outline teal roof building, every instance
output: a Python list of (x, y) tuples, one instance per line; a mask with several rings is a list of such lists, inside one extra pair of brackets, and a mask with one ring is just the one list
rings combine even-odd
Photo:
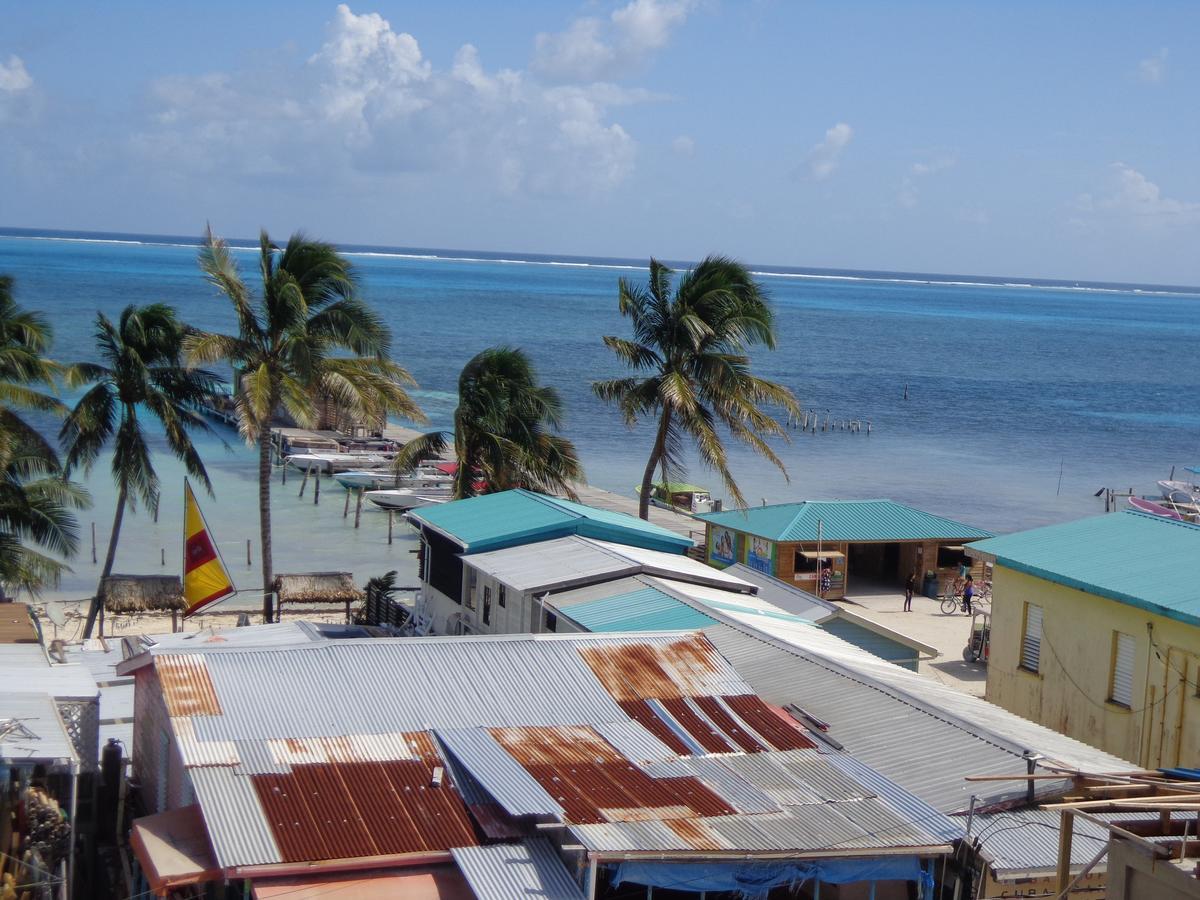
[(887, 542), (949, 539), (968, 540), (991, 537), (992, 532), (939, 516), (887, 499), (806, 501), (702, 514), (696, 518), (713, 524), (778, 542), (814, 542), (819, 539), (831, 542)]
[(1200, 579), (1197, 575), (1197, 563), (1200, 559), (1200, 526), (1130, 510), (1039, 528), (980, 541), (969, 546), (970, 555), (1030, 575), (1107, 598), (1194, 625), (1200, 625)]
[(427, 529), (459, 546), (459, 553), (473, 554), (571, 535), (576, 535), (649, 549), (682, 554), (694, 545), (687, 538), (635, 517), (592, 507), (522, 489), (515, 489), (426, 507), (409, 512), (406, 518), (420, 529)]

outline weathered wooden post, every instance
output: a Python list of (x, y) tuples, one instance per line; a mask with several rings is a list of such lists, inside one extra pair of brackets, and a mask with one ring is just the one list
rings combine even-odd
[(389, 509), (388, 512), (388, 535), (387, 542), (389, 546), (393, 544), (394, 511), (395, 510)]
[(312, 471), (312, 465), (310, 464), (305, 470), (298, 496), (301, 499), (304, 495), (304, 494), (308, 479)]
[(351, 488), (346, 489), (345, 497), (343, 515), (343, 519), (348, 517), (349, 506), (351, 493)]
[(314, 505), (319, 505), (319, 499), (321, 479), (319, 471), (314, 478)]
[(246, 539), (246, 552), (247, 566), (248, 568), (252, 566), (251, 549), (251, 539)]
[(96, 528), (94, 520), (91, 524), (92, 552), (93, 564), (96, 564), (98, 560), (97, 557)]
[(358, 530), (360, 523), (364, 489), (358, 488), (357, 495), (355, 517), (354, 527)]

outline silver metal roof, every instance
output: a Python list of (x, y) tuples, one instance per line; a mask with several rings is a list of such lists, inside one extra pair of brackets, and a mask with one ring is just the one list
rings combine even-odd
[(441, 742), (482, 788), (512, 816), (535, 815), (564, 816), (564, 808), (483, 728), (442, 729), (435, 732)]
[(584, 895), (550, 844), (545, 839), (531, 839), (519, 844), (504, 844), (451, 849), (454, 859), (476, 897), (483, 900), (584, 900)]
[(77, 754), (57, 709), (54, 699), (45, 693), (13, 692), (0, 692), (0, 762), (7, 765), (26, 763), (46, 763), (64, 765), (77, 762)]
[(741, 563), (737, 563), (722, 570), (758, 587), (759, 597), (784, 611), (813, 622), (821, 622), (838, 614), (841, 608), (835, 604)]
[(264, 810), (250, 779), (240, 776), (227, 766), (191, 767), (188, 771), (218, 863), (223, 867), (238, 865), (256, 865), (282, 862), (281, 854), (268, 824)]
[[(1065, 765), (1091, 772), (1132, 771), (1137, 766), (1021, 718), (981, 699), (962, 694), (934, 680), (889, 663), (813, 626), (789, 626), (788, 642), (724, 623), (702, 630), (762, 698), (780, 705), (793, 704), (830, 725), (830, 733), (848, 752), (943, 813), (966, 809), (971, 794), (992, 790), (991, 800), (1023, 796), (1023, 784), (970, 785), (962, 779), (973, 774), (1010, 774), (1024, 769), (1022, 750), (1030, 749)], [(1062, 785), (1057, 782), (1040, 782), (1039, 791), (1052, 792)]]
[(726, 574), (690, 557), (576, 536), (568, 537), (464, 556), (463, 563), (522, 592), (557, 591), (572, 587), (644, 573), (744, 592), (753, 592), (754, 587), (747, 582)]
[(8, 687), (19, 685), (23, 691), (48, 694), (59, 700), (99, 700), (99, 690), (95, 679), (87, 667), (78, 663), (51, 663), (40, 644), (5, 644), (0, 646), (0, 684)]

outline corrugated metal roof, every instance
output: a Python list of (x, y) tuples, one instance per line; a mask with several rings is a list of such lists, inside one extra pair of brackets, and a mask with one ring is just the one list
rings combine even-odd
[(550, 844), (543, 839), (532, 839), (516, 844), (504, 844), (482, 847), (453, 848), (452, 852), (455, 860), (477, 898), (486, 900), (584, 900), (584, 895)]
[[(213, 646), (154, 655), (154, 665), (169, 674), (174, 732), (222, 867), (379, 856), (463, 847), (475, 842), (467, 805), (486, 834), (511, 835), (516, 817), (533, 816), (562, 820), (585, 845), (626, 851), (812, 849), (823, 840), (814, 822), (832, 821), (846, 850), (938, 845), (939, 840), (809, 750), (812, 741), (790, 720), (752, 695), (727, 661), (700, 635), (665, 634), (600, 638), (585, 635), (342, 641), (256, 649)], [(648, 722), (686, 737), (695, 749), (722, 752), (668, 770), (673, 747)], [(833, 814), (820, 807), (850, 802), (877, 805)], [(862, 826), (868, 821), (893, 823), (878, 836)], [(438, 764), (447, 772), (439, 785), (433, 775)], [(789, 810), (799, 802), (808, 810), (802, 816)], [(645, 715), (631, 721), (633, 704)]]
[(821, 539), (830, 542), (881, 542), (947, 539), (966, 540), (991, 537), (991, 532), (928, 513), (887, 499), (848, 501), (808, 501), (702, 514), (696, 518), (716, 525), (782, 542), (812, 542), (818, 540), (818, 521), (821, 525)]
[(10, 686), (19, 685), (23, 691), (48, 694), (58, 700), (99, 700), (99, 689), (95, 679), (87, 667), (79, 663), (51, 663), (40, 644), (0, 644), (0, 685)]
[(63, 765), (77, 761), (77, 755), (52, 697), (44, 693), (18, 692), (0, 692), (0, 762), (6, 765), (37, 762)]
[(913, 648), (855, 623), (836, 617), (824, 621), (817, 627), (883, 659), (916, 671), (920, 654)]
[(634, 517), (539, 494), (521, 489), (516, 489), (427, 507), (407, 513), (406, 517), (419, 526), (427, 526), (459, 543), (470, 554), (573, 534), (682, 554), (693, 545), (690, 540), (658, 526)]
[(250, 779), (237, 775), (230, 766), (192, 767), (188, 772), (217, 860), (223, 868), (239, 865), (258, 865), (282, 862), (282, 858), (258, 795)]
[[(637, 590), (572, 606), (561, 612), (590, 632), (631, 631), (669, 631), (693, 629), (713, 624), (715, 620), (653, 587), (644, 586)], [(556, 605), (551, 597), (547, 602), (551, 607)]]
[(972, 551), (993, 559), (999, 565), (1124, 603), (1194, 625), (1200, 625), (1200, 593), (1197, 589), (1195, 572), (1182, 561), (1200, 559), (1200, 526), (1132, 511), (1124, 511), (997, 537), (971, 545)]
[[(703, 631), (763, 699), (782, 705), (793, 704), (830, 725), (830, 733), (847, 751), (923, 801), (945, 813), (966, 809), (971, 793), (984, 794), (989, 788), (980, 782), (972, 786), (963, 780), (966, 775), (1011, 774), (1016, 766), (1023, 766), (1022, 750), (1030, 749), (1068, 766), (1091, 772), (1131, 771), (1137, 766), (1019, 717), (988, 702), (957, 691), (934, 680), (889, 663), (812, 626), (794, 627), (786, 642), (729, 625), (717, 625)], [(1023, 796), (1023, 785), (995, 784), (988, 802)], [(1039, 792), (1060, 789), (1060, 782), (1039, 782)]]
[(840, 609), (837, 605), (767, 574), (740, 563), (736, 563), (722, 570), (756, 586), (758, 598), (783, 611), (813, 622), (820, 622), (836, 615)]
[(753, 592), (753, 586), (740, 579), (686, 556), (573, 535), (566, 537), (492, 551), (463, 555), (465, 564), (520, 591), (529, 592), (555, 591), (642, 573), (738, 591)]

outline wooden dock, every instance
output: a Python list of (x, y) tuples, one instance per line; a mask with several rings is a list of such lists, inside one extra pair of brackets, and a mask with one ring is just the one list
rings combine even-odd
[[(648, 522), (685, 537), (697, 544), (703, 544), (705, 533), (705, 523), (688, 514), (650, 505)], [(632, 495), (628, 497), (589, 485), (577, 484), (573, 486), (581, 503), (603, 510), (626, 514), (636, 518), (638, 514), (638, 499)]]

